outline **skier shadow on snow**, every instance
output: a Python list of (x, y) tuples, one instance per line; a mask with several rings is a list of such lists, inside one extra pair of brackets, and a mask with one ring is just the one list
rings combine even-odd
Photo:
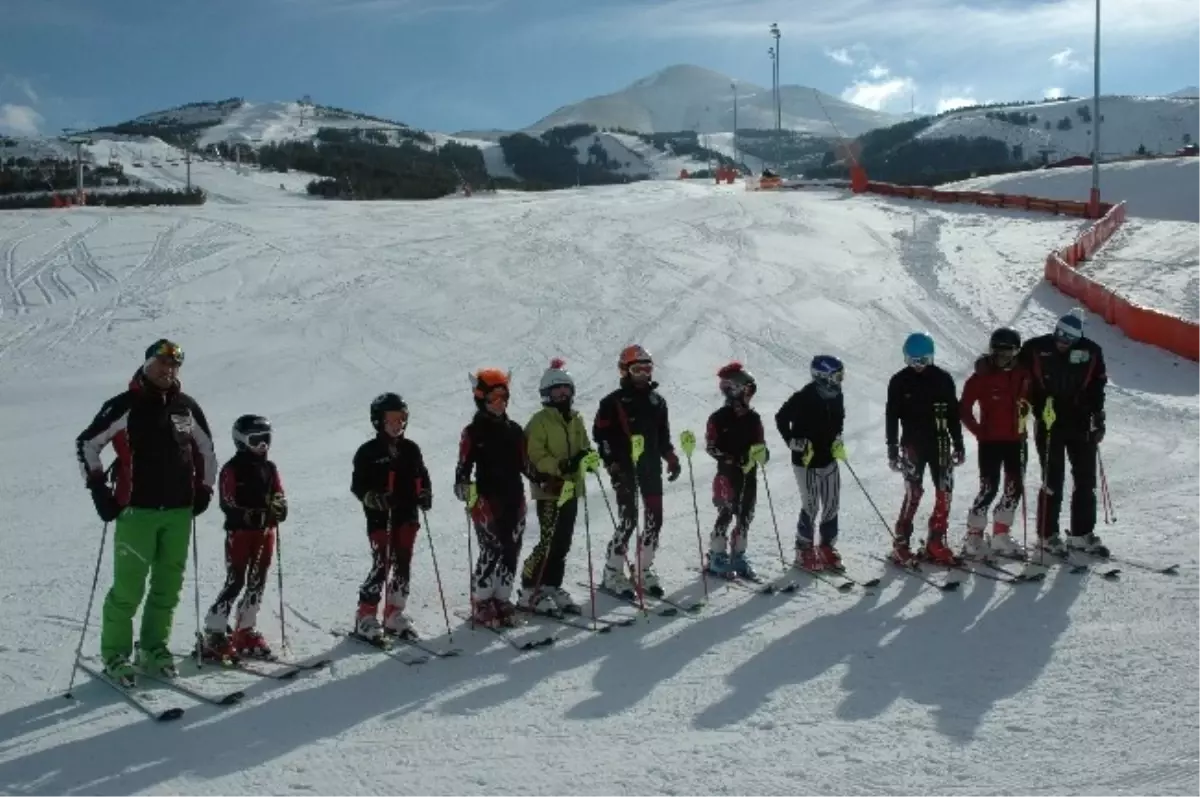
[[(600, 636), (581, 630), (579, 644), (524, 656), (501, 671), (507, 677), (441, 703), (440, 708), (443, 713), (468, 715), (521, 697), (553, 675), (600, 663), (592, 685), (600, 693), (568, 710), (567, 718), (588, 719), (618, 714), (648, 696), (656, 685), (674, 675), (757, 618), (784, 605), (780, 596), (759, 596), (737, 591), (738, 603), (727, 609), (720, 604), (694, 616), (660, 617), (652, 613), (649, 618)], [(701, 579), (697, 576), (695, 583), (668, 597), (687, 605), (702, 595)], [(597, 595), (597, 611), (607, 612), (615, 606), (628, 616), (639, 610), (603, 595)], [(709, 588), (719, 600), (721, 590), (738, 590), (710, 579)], [(647, 646), (644, 637), (662, 632), (666, 634), (663, 640)]]
[[(916, 579), (889, 572), (878, 587), (871, 590), (858, 589), (858, 599), (844, 609), (821, 614), (789, 633), (773, 641), (759, 653), (728, 674), (724, 683), (733, 690), (727, 697), (700, 712), (692, 723), (699, 729), (718, 729), (744, 721), (772, 698), (772, 694), (781, 688), (813, 680), (857, 654), (869, 655), (882, 639), (905, 622), (898, 614), (927, 587)], [(880, 603), (884, 589), (894, 584), (900, 588), (893, 598)], [(849, 596), (826, 595), (823, 601), (850, 600)], [(825, 585), (815, 584), (809, 589), (828, 590)], [(952, 599), (951, 594), (940, 599)]]
[[(74, 691), (78, 706), (58, 694), (0, 716), (0, 793), (23, 794), (124, 794), (155, 790), (158, 785), (181, 776), (208, 780), (236, 774), (323, 740), (330, 739), (364, 722), (386, 720), (419, 710), (459, 682), (468, 682), (507, 668), (514, 651), (506, 645), (483, 649), (497, 640), (472, 635), (464, 625), (454, 629), (455, 646), (463, 648), (462, 657), (407, 667), (346, 639), (326, 650), (323, 657), (334, 659), (327, 672), (317, 671), (283, 683), (229, 673), (218, 676), (224, 684), (235, 684), (246, 693), (245, 705), (221, 710), (193, 704), (181, 696), (178, 705), (188, 707), (183, 718), (164, 725), (136, 718), (110, 730), (47, 746), (47, 737), (29, 737), (34, 730), (74, 719), (72, 733), (89, 733), (83, 725), (96, 710), (120, 711), (125, 704), (106, 686), (81, 675)], [(338, 672), (349, 659), (375, 662), (355, 673)], [(46, 745), (40, 749), (21, 755), (25, 743)], [(445, 645), (445, 635), (428, 641), (435, 645)], [(290, 690), (288, 694), (268, 695), (277, 688)]]
[[(878, 655), (852, 659), (842, 684), (848, 694), (836, 713), (842, 719), (852, 720), (878, 717), (898, 698), (933, 707), (938, 732), (966, 744), (972, 741), (984, 717), (998, 701), (1016, 695), (1034, 683), (1049, 662), (1056, 642), (1070, 624), (1069, 611), (1090, 576), (1072, 575), (1059, 566), (1049, 570), (1045, 584), (1007, 585), (976, 577), (961, 601), (941, 601), (901, 624), (900, 632), (880, 645)], [(1000, 599), (989, 605), (998, 592)]]

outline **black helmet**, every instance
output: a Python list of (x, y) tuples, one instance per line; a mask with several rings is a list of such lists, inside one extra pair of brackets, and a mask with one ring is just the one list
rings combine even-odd
[(393, 411), (408, 412), (408, 406), (401, 396), (392, 392), (387, 392), (375, 397), (370, 406), (370, 421), (376, 431), (381, 431), (384, 414)]
[(264, 416), (247, 414), (240, 417), (234, 422), (232, 429), (232, 435), (235, 447), (239, 451), (250, 451), (263, 454), (269, 449), (272, 439), (272, 428), (268, 419)]
[(1010, 328), (998, 328), (992, 333), (989, 344), (989, 349), (993, 351), (1000, 348), (1010, 348), (1019, 350), (1022, 344), (1020, 335), (1017, 331)]

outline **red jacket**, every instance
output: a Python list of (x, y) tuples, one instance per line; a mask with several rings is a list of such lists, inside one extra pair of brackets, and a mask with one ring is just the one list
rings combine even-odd
[[(1021, 404), (1029, 402), (1031, 377), (1027, 370), (1019, 366), (1006, 370), (997, 368), (988, 357), (979, 357), (975, 364), (975, 371), (968, 378), (964, 386), (960, 401), (960, 416), (964, 425), (980, 442), (1013, 442), (1024, 438), (1024, 431), (1021, 427), (1020, 412)], [(980, 419), (976, 420), (974, 409), (977, 402), (980, 406)]]

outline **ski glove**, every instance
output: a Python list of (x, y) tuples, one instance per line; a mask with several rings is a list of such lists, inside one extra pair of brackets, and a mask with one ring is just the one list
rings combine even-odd
[(595, 453), (589, 448), (578, 452), (574, 455), (565, 461), (565, 466), (560, 466), (561, 472), (565, 475), (573, 475), (579, 471), (584, 461), (590, 453)]
[(682, 471), (681, 465), (678, 457), (673, 451), (668, 454), (666, 459), (668, 471), (668, 481), (673, 482), (677, 480), (680, 476)]
[(454, 494), (457, 499), (464, 502), (468, 502), (470, 495), (470, 488), (471, 486), (469, 482), (461, 482), (454, 485)]
[(802, 438), (794, 439), (789, 442), (789, 448), (794, 452), (799, 455), (803, 466), (808, 466), (814, 454), (813, 448), (811, 443), (808, 439)]
[(831, 447), (831, 455), (836, 460), (845, 460), (847, 456), (844, 444), (841, 438), (837, 437), (834, 441)]
[(286, 520), (288, 512), (288, 506), (286, 496), (282, 493), (275, 493), (270, 496), (268, 504), (272, 519), (274, 523), (281, 523)]
[(200, 486), (197, 490), (193, 500), (193, 513), (194, 517), (201, 515), (206, 511), (210, 504), (212, 497), (212, 490), (206, 486)]
[(427, 512), (432, 509), (432, 491), (428, 488), (422, 488), (418, 493), (417, 499), (420, 510)]
[(1096, 445), (1100, 444), (1104, 438), (1105, 434), (1105, 413), (1101, 411), (1092, 414), (1090, 429), (1091, 442)]
[(101, 520), (106, 523), (116, 520), (123, 508), (117, 501), (113, 494), (102, 480), (97, 480), (89, 484), (89, 488), (96, 511)]
[(389, 501), (386, 493), (379, 491), (369, 491), (363, 496), (362, 503), (366, 508), (377, 511), (386, 511), (389, 507)]
[(899, 446), (893, 443), (887, 445), (887, 455), (889, 468), (896, 472), (903, 472), (903, 466), (900, 457)]

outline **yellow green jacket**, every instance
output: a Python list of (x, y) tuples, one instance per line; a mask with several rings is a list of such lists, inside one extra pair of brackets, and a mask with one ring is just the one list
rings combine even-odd
[[(561, 469), (562, 462), (590, 447), (590, 441), (581, 415), (572, 409), (568, 420), (557, 408), (545, 407), (532, 416), (525, 429), (528, 457), (535, 470), (562, 480), (567, 480)], [(545, 487), (534, 483), (531, 492), (534, 500), (544, 500), (558, 497), (562, 482), (552, 482)], [(582, 487), (578, 472), (569, 477), (576, 482), (577, 491)]]

